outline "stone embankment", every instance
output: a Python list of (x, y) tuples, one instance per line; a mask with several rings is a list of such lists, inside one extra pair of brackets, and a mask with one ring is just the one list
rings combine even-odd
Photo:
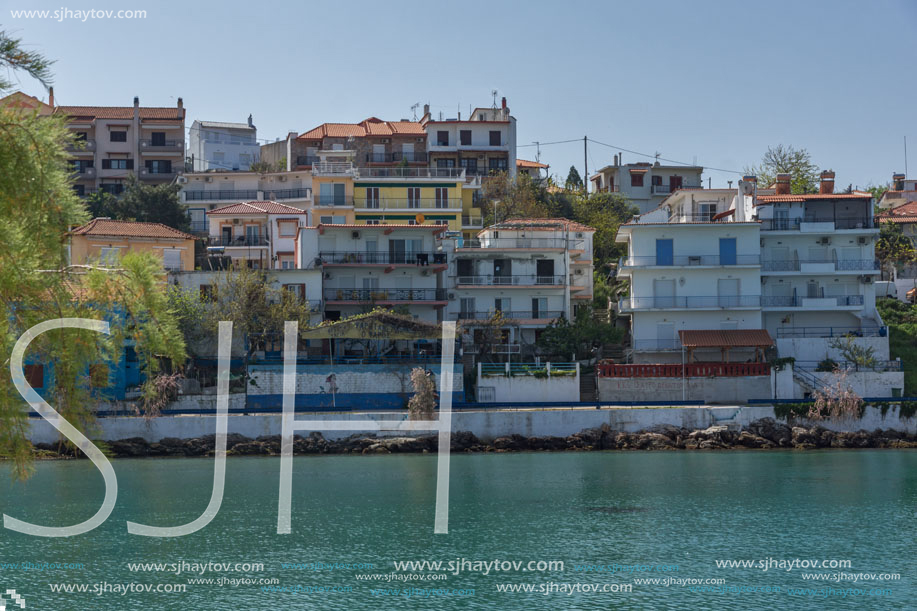
[[(528, 437), (517, 435), (499, 437), (486, 444), (470, 432), (457, 432), (452, 435), (452, 452), (579, 451), (614, 450), (696, 450), (861, 448), (917, 448), (917, 437), (891, 430), (836, 432), (815, 426), (790, 426), (768, 417), (751, 423), (744, 430), (736, 431), (723, 426), (715, 426), (702, 430), (691, 430), (667, 425), (636, 433), (614, 431), (609, 426), (587, 429), (566, 437)], [(337, 440), (326, 440), (321, 433), (314, 432), (306, 437), (295, 435), (293, 452), (297, 455), (320, 454), (365, 454), (428, 453), (437, 451), (437, 435), (411, 437), (377, 437), (373, 435), (357, 435)], [(215, 435), (189, 439), (166, 438), (152, 444), (140, 437), (104, 442), (103, 450), (112, 457), (197, 457), (214, 455)], [(280, 436), (267, 436), (254, 439), (230, 433), (227, 437), (227, 455), (280, 455)], [(74, 456), (73, 452), (53, 444), (36, 444), (36, 455), (49, 458)]]

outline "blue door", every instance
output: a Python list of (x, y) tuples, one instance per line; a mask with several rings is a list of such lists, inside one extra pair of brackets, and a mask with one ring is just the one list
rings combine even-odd
[(673, 239), (656, 239), (656, 265), (665, 265), (670, 266), (674, 264), (673, 249)]
[(736, 238), (720, 238), (719, 243), (719, 251), (720, 265), (736, 265), (737, 261), (737, 256), (736, 252), (737, 248), (736, 243)]

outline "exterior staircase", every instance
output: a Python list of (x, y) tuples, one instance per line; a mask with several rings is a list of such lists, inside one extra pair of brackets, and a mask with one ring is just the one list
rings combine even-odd
[(585, 402), (594, 402), (598, 400), (597, 396), (596, 377), (595, 371), (593, 367), (585, 368), (581, 367), (580, 376), (580, 401)]
[(794, 367), (793, 372), (794, 380), (798, 382), (803, 388), (810, 395), (817, 391), (821, 391), (825, 388), (825, 384), (818, 379), (812, 372)]

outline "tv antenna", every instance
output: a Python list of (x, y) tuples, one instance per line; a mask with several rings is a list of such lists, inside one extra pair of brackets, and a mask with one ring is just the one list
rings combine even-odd
[(492, 89), (493, 103), (492, 107), (495, 111), (497, 108), (497, 100), (498, 90), (494, 89), (493, 91)]
[(411, 106), (411, 110), (413, 114), (413, 121), (417, 121), (417, 119), (416, 112), (420, 105), (419, 103), (416, 103)]

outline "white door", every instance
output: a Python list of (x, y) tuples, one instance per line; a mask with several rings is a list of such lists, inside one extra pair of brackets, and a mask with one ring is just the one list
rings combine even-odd
[(740, 305), (739, 292), (739, 279), (718, 279), (717, 286), (718, 303), (719, 307), (734, 307)]
[(670, 323), (657, 323), (656, 328), (656, 349), (660, 350), (671, 349), (675, 347), (676, 343), (675, 336), (674, 323)]
[(653, 280), (654, 293), (651, 307), (674, 307), (675, 303), (675, 282), (673, 278), (672, 280)]

